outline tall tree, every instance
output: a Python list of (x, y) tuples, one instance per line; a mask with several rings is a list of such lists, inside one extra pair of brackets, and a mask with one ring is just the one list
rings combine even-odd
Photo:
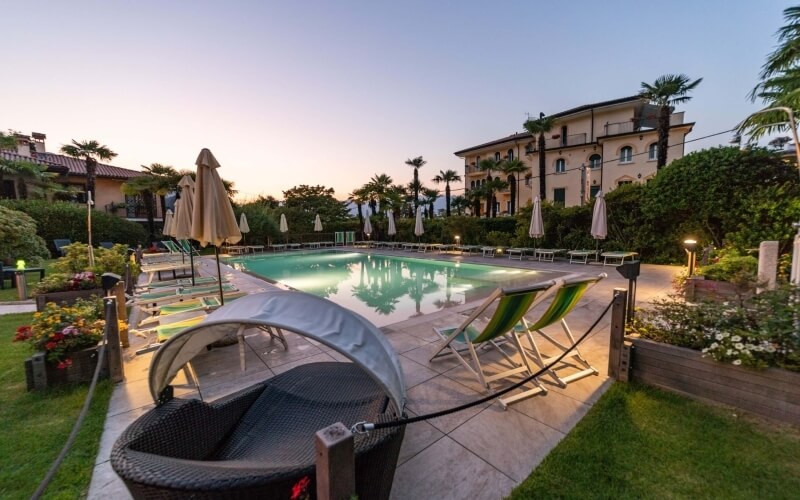
[(153, 193), (159, 197), (162, 214), (165, 215), (167, 210), (166, 203), (166, 195), (171, 192), (178, 191), (178, 183), (182, 177), (174, 167), (165, 165), (158, 163), (154, 163), (149, 166), (141, 166), (146, 175), (153, 177), (156, 188)]
[(370, 191), (370, 198), (371, 202), (374, 200), (374, 204), (371, 203), (372, 213), (373, 215), (377, 214), (377, 205), (379, 205), (382, 213), (386, 208), (386, 196), (392, 185), (393, 180), (388, 174), (375, 174), (370, 180), (368, 184)]
[(486, 182), (482, 185), (483, 189), (483, 192), (486, 198), (486, 216), (489, 217), (492, 212), (492, 204), (494, 197), (494, 190), (488, 186), (493, 181), (492, 172), (499, 170), (499, 163), (492, 158), (481, 159), (478, 165), (478, 170), (487, 173)]
[(455, 170), (448, 170), (444, 171), (440, 171), (433, 179), (433, 182), (439, 184), (445, 182), (446, 215), (448, 218), (451, 214), (451, 193), (450, 182), (459, 182), (462, 180), (460, 175)]
[(484, 197), (485, 190), (483, 185), (470, 189), (465, 195), (472, 210), (474, 216), (480, 218), (481, 214), (481, 203)]
[(363, 227), (364, 222), (362, 208), (363, 204), (368, 200), (368, 191), (362, 186), (358, 188), (353, 190), (349, 195), (349, 200), (356, 204), (357, 208), (357, 213), (359, 220), (360, 227)]
[(517, 198), (517, 179), (529, 171), (529, 167), (524, 162), (517, 158), (516, 159), (503, 161), (499, 167), (500, 171), (507, 175), (507, 180), (510, 186), (510, 199), (511, 203), (510, 214), (514, 216)]
[(414, 191), (414, 210), (416, 211), (419, 205), (419, 192), (421, 185), (419, 179), (418, 170), (427, 163), (421, 155), (412, 159), (406, 159), (405, 164), (414, 168), (414, 177), (413, 181)]
[(412, 218), (415, 217), (416, 209), (419, 205), (419, 193), (425, 188), (424, 184), (417, 179), (415, 179), (408, 183), (407, 188), (409, 196), (409, 204), (408, 217)]
[(441, 193), (438, 190), (430, 188), (425, 188), (423, 192), (425, 202), (428, 206), (428, 218), (431, 219), (434, 217), (434, 207), (435, 201), (439, 198)]
[(85, 161), (87, 179), (86, 182), (86, 191), (91, 193), (93, 200), (95, 196), (95, 185), (97, 160), (109, 161), (118, 155), (106, 146), (100, 144), (95, 140), (79, 142), (73, 139), (71, 145), (64, 145), (60, 148), (62, 153)]
[(657, 166), (659, 170), (667, 164), (668, 140), (670, 124), (670, 115), (674, 106), (687, 102), (692, 99), (688, 94), (702, 82), (702, 78), (692, 81), (686, 74), (669, 74), (658, 77), (652, 85), (642, 81), (639, 96), (643, 99), (659, 107), (657, 153)]
[(121, 188), (123, 193), (130, 196), (138, 196), (142, 201), (145, 210), (147, 221), (149, 237), (149, 243), (155, 239), (155, 193), (158, 188), (158, 181), (155, 177), (148, 175), (142, 175), (130, 179), (124, 183)]
[(470, 206), (470, 203), (466, 196), (461, 195), (457, 195), (452, 198), (450, 204), (455, 211), (458, 216), (462, 215), (463, 211)]
[[(491, 214), (492, 218), (497, 217), (497, 206), (495, 194), (496, 192), (507, 188), (509, 183), (500, 179), (493, 179), (486, 182), (487, 183), (481, 187), (487, 190), (487, 196), (491, 201)], [(489, 213), (487, 213), (488, 218)]]
[(334, 196), (335, 192), (333, 188), (329, 188), (319, 185), (314, 186), (304, 185), (299, 185), (283, 192), (284, 198), (284, 207), (291, 209), (295, 209), (305, 213), (305, 220), (310, 221), (318, 214), (327, 221), (332, 222), (339, 222), (345, 220), (349, 215), (344, 203), (338, 200)]
[[(774, 51), (768, 56), (759, 75), (759, 82), (749, 95), (752, 102), (761, 101), (765, 109), (780, 107), (789, 107), (796, 115), (800, 114), (800, 6), (786, 8), (783, 12), (785, 24), (776, 33), (778, 44)], [(740, 126), (740, 132), (747, 131), (754, 140), (764, 135), (779, 132), (785, 132), (790, 129), (786, 121), (786, 114), (779, 110), (750, 115)]]
[(535, 138), (538, 137), (538, 141), (537, 145), (539, 160), (539, 181), (540, 199), (545, 201), (547, 192), (546, 185), (546, 145), (545, 134), (551, 131), (555, 123), (555, 118), (544, 116), (544, 113), (540, 113), (539, 119), (534, 120), (529, 118), (522, 126)]

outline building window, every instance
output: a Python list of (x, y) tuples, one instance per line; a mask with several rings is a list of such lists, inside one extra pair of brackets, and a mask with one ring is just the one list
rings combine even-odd
[(567, 140), (567, 126), (565, 125), (561, 127), (561, 146), (566, 146), (568, 145)]
[(531, 186), (531, 181), (532, 177), (530, 176), (526, 176), (525, 179), (525, 186)]
[(620, 152), (619, 161), (621, 163), (628, 163), (632, 162), (633, 148), (629, 146), (624, 146), (626, 147), (621, 148)]
[(565, 188), (555, 188), (553, 192), (553, 196), (554, 204), (562, 206), (565, 206)]
[(590, 156), (589, 160), (590, 166), (592, 169), (596, 169), (601, 167), (602, 165), (602, 157), (598, 154), (594, 154)]
[(494, 180), (499, 182), (500, 180), (499, 176), (498, 176), (494, 178)]
[(506, 213), (511, 213), (511, 202), (510, 200), (506, 202)]
[(590, 186), (590, 196), (591, 198), (595, 198), (600, 190), (600, 186), (594, 185), (592, 186)]
[(501, 160), (501, 156), (499, 152), (496, 152), (495, 155), (495, 161), (498, 162)]
[(565, 173), (566, 169), (566, 164), (565, 159), (561, 158), (560, 158), (556, 160), (555, 165), (555, 172), (558, 173)]
[(657, 150), (657, 143), (654, 143), (649, 145), (648, 152), (648, 160), (657, 160), (658, 151)]
[(476, 181), (472, 180), (470, 186), (473, 190), (475, 187), (475, 182)]
[(617, 184), (619, 186), (628, 185), (633, 183), (633, 181), (629, 180), (621, 180), (623, 181), (618, 181)]
[(513, 149), (509, 149), (507, 153), (507, 157), (509, 161), (513, 161), (514, 159), (514, 153)]

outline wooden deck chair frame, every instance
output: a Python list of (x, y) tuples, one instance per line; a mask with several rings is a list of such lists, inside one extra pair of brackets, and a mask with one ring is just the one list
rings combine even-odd
[[(559, 286), (557, 281), (553, 280), (522, 287), (508, 288), (498, 288), (457, 327), (434, 328), (435, 332), (442, 337), (443, 342), (430, 358), (430, 362), (447, 355), (455, 355), (461, 364), (474, 375), (485, 389), (491, 390), (489, 383), (518, 373), (529, 372), (532, 367), (516, 335), (507, 336), (521, 320), (526, 312), (553, 292)], [(495, 347), (511, 363), (512, 368), (493, 375), (486, 375), (480, 361), (476, 347)], [(517, 363), (502, 347), (500, 340), (511, 340), (522, 359), (522, 364)], [(473, 325), (496, 301), (497, 307), (486, 325), (479, 332)], [(533, 382), (539, 390), (544, 390), (537, 380)], [(474, 366), (467, 360), (467, 353)]]
[[(529, 346), (524, 348), (528, 353), (528, 357), (539, 369), (543, 369), (555, 360), (558, 356), (571, 349), (570, 353), (561, 360), (560, 366), (547, 369), (544, 373), (550, 377), (561, 387), (565, 387), (570, 383), (600, 373), (581, 355), (576, 343), (575, 338), (568, 325), (565, 318), (578, 304), (587, 291), (608, 275), (604, 273), (595, 276), (573, 275), (564, 278), (563, 282), (554, 295), (548, 307), (538, 320), (530, 324), (524, 317), (520, 323), (515, 329), (513, 337), (525, 337)], [(559, 322), (570, 345), (561, 342), (541, 329)], [(537, 334), (557, 349), (559, 353), (555, 356), (544, 356), (533, 335)], [(511, 403), (536, 395), (535, 391), (527, 390), (499, 400), (504, 409)], [(558, 374), (556, 370), (568, 366), (569, 360), (580, 366), (579, 371), (563, 377)]]

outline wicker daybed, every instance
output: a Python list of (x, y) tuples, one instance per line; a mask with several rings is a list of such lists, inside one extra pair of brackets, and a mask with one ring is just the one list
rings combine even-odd
[[(314, 432), (339, 421), (349, 427), (357, 422), (401, 420), (406, 392), (397, 356), (380, 332), (362, 317), (320, 298), (299, 292), (276, 291), (244, 297), (212, 313), (201, 325), (172, 337), (155, 355), (150, 370), (150, 389), (159, 405), (133, 423), (120, 437), (112, 450), (111, 464), (135, 498), (240, 498), (289, 499), (294, 485), (306, 476), (312, 481), (308, 490), (313, 497), (316, 490)], [(251, 326), (273, 326), (299, 333), (338, 350), (354, 362), (350, 363), (325, 362), (302, 365), (210, 404), (199, 400), (171, 398), (169, 382), (184, 363), (217, 337)], [(388, 499), (404, 431), (403, 425), (355, 436), (356, 492), (360, 500)]]

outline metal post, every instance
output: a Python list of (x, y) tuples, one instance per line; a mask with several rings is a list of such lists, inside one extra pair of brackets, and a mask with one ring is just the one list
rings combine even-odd
[(15, 271), (15, 279), (18, 295), (19, 300), (28, 300), (27, 283), (24, 269)]
[(116, 296), (109, 296), (104, 298), (104, 313), (106, 333), (106, 347), (108, 358), (108, 369), (110, 378), (115, 384), (124, 381), (124, 374), (123, 361), (120, 343), (120, 338), (117, 317)]
[(338, 422), (315, 433), (317, 497), (320, 500), (349, 500), (355, 493), (355, 475), (354, 438), (349, 429), (340, 422)]
[(621, 375), (620, 365), (624, 340), (626, 320), (628, 292), (623, 288), (615, 288), (613, 302), (610, 335), (608, 375), (610, 378), (619, 380)]
[[(126, 299), (124, 285), (122, 282), (117, 282), (110, 292), (116, 297), (116, 306), (117, 316), (119, 320), (127, 322), (127, 314)], [(123, 348), (129, 348), (129, 338), (127, 330), (124, 332), (120, 332), (120, 340)]]

